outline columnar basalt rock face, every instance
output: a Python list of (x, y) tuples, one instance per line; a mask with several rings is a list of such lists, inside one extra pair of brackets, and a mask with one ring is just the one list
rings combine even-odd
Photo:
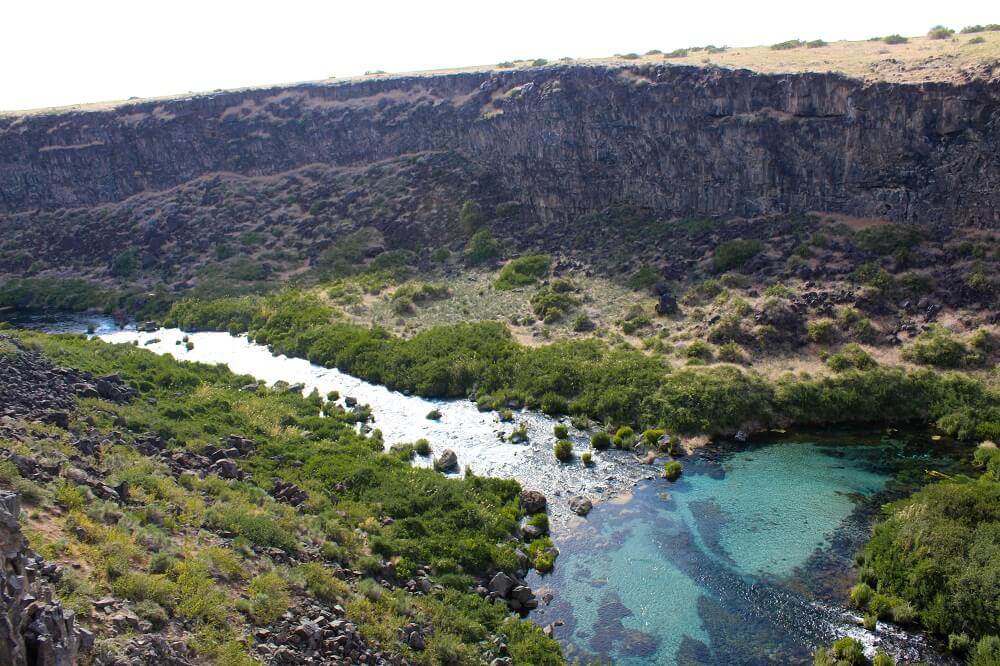
[(544, 220), (559, 220), (612, 205), (628, 205), (664, 213), (750, 216), (816, 210), (921, 223), (1000, 225), (1000, 81), (977, 80), (966, 84), (874, 85), (832, 74), (772, 75), (689, 66), (605, 67), (583, 65), (373, 80), (222, 93), (185, 99), (128, 104), (112, 110), (0, 117), (0, 212), (10, 213), (117, 202), (142, 191), (165, 190), (206, 174), (230, 172), (253, 176), (277, 174), (312, 163), (357, 166), (419, 153), (454, 153), (492, 177), (498, 200), (515, 198)]
[(76, 626), (73, 613), (51, 599), (51, 592), (41, 579), (47, 569), (58, 569), (46, 564), (29, 549), (18, 522), (19, 502), (16, 494), (0, 490), (0, 609), (0, 663), (12, 666), (73, 666), (92, 647), (93, 639), (91, 633)]

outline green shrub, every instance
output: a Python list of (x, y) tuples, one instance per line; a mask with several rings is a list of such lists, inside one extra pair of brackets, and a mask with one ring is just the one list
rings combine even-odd
[(860, 609), (866, 608), (874, 593), (871, 587), (863, 582), (854, 586), (850, 592), (850, 599), (853, 606)]
[(971, 653), (969, 661), (969, 666), (997, 666), (1000, 662), (1000, 637), (989, 635), (980, 639)]
[(136, 614), (142, 619), (150, 622), (154, 630), (161, 630), (169, 621), (169, 616), (166, 610), (154, 601), (144, 600), (135, 604), (133, 608)]
[(828, 46), (828, 42), (822, 39), (817, 39), (815, 40), (811, 40), (806, 43), (807, 48), (819, 48), (823, 47)]
[(660, 279), (660, 274), (655, 268), (647, 264), (643, 264), (629, 279), (627, 283), (630, 289), (637, 291), (647, 291), (652, 289)]
[(150, 573), (157, 574), (164, 574), (170, 572), (178, 559), (174, 554), (167, 552), (160, 551), (152, 555), (149, 569)]
[(151, 601), (169, 610), (175, 608), (179, 600), (180, 592), (176, 583), (165, 575), (161, 574), (146, 574), (141, 572), (133, 571), (127, 573), (116, 580), (113, 584), (112, 588), (115, 595), (137, 602), (144, 601)]
[(593, 322), (585, 313), (581, 313), (574, 319), (572, 327), (574, 332), (586, 332), (591, 331), (595, 328), (595, 324)]
[(508, 290), (533, 284), (543, 277), (548, 274), (551, 264), (551, 258), (546, 255), (532, 255), (511, 260), (504, 266), (494, 284), (498, 290)]
[(876, 525), (862, 556), (863, 564), (877, 581), (881, 594), (873, 595), (870, 605), (894, 609), (902, 603), (893, 597), (902, 597), (916, 609), (922, 623), (927, 629), (942, 636), (965, 633), (973, 637), (996, 633), (1000, 628), (1000, 619), (994, 610), (1000, 607), (1000, 586), (996, 585), (1000, 571), (1000, 541), (997, 537), (997, 526), (1000, 522), (1000, 483), (990, 477), (983, 476), (976, 480), (943, 481), (926, 486), (910, 497), (886, 506), (888, 519)]
[(844, 372), (850, 370), (866, 370), (874, 368), (878, 365), (874, 358), (859, 345), (855, 343), (850, 343), (845, 345), (836, 353), (831, 355), (826, 359), (826, 363), (830, 368), (836, 372)]
[(268, 572), (256, 576), (251, 580), (247, 590), (251, 603), (251, 615), (257, 625), (266, 625), (275, 622), (288, 608), (291, 600), (287, 583), (281, 576), (274, 572)]
[(552, 570), (555, 561), (556, 553), (553, 543), (549, 537), (542, 537), (532, 541), (528, 546), (527, 554), (532, 565), (539, 573), (545, 573)]
[(110, 271), (113, 276), (123, 278), (129, 277), (135, 272), (138, 267), (138, 252), (134, 247), (121, 252), (114, 257), (111, 264)]
[(652, 429), (653, 428), (645, 430), (642, 434), (642, 438), (646, 445), (651, 446), (656, 445), (660, 438), (665, 435), (665, 430), (660, 428)]
[(856, 639), (849, 637), (844, 637), (835, 641), (832, 646), (832, 650), (833, 656), (848, 666), (865, 666), (867, 661), (864, 655), (863, 645)]
[(953, 633), (948, 635), (948, 651), (956, 654), (963, 655), (967, 653), (972, 646), (972, 642), (968, 634), (962, 633), (957, 634)]
[(558, 439), (566, 439), (568, 436), (568, 429), (566, 425), (561, 423), (558, 423), (553, 426), (553, 430), (554, 436)]
[(872, 660), (872, 666), (895, 666), (896, 662), (892, 656), (878, 649)]
[(582, 463), (586, 466), (590, 466), (593, 462), (593, 456), (590, 451), (586, 451), (581, 454), (581, 459)]
[(331, 604), (340, 603), (349, 597), (351, 592), (349, 585), (336, 577), (331, 569), (317, 562), (307, 562), (296, 567), (294, 572), (296, 577), (300, 579), (306, 590), (316, 599)]
[(882, 41), (887, 44), (892, 45), (905, 44), (909, 42), (908, 38), (905, 37), (898, 34), (895, 34), (884, 37)]
[(562, 439), (557, 442), (554, 449), (555, 457), (562, 462), (567, 462), (573, 458), (573, 444), (568, 440)]
[(472, 265), (478, 265), (493, 261), (499, 256), (500, 252), (499, 244), (493, 237), (488, 230), (484, 229), (475, 233), (468, 242), (465, 249), (465, 258), (468, 263)]
[(611, 447), (611, 435), (605, 431), (596, 431), (591, 437), (591, 446), (597, 450), (605, 450)]
[(813, 662), (814, 666), (834, 666), (835, 664), (834, 660), (827, 649), (826, 647), (820, 646), (814, 652), (814, 660)]
[(560, 395), (554, 392), (547, 392), (540, 397), (539, 404), (539, 409), (546, 414), (551, 415), (566, 414), (569, 410), (568, 401)]
[(704, 361), (712, 361), (714, 354), (712, 346), (701, 340), (694, 340), (684, 350), (685, 356), (690, 359), (696, 359)]
[(899, 601), (892, 606), (890, 616), (893, 622), (901, 626), (905, 626), (911, 624), (917, 620), (918, 614), (915, 608), (908, 601)]
[(866, 614), (863, 618), (863, 627), (868, 631), (873, 631), (877, 628), (878, 617), (874, 614)]
[(727, 363), (742, 364), (747, 363), (748, 360), (747, 355), (743, 348), (737, 342), (730, 341), (719, 346), (717, 355), (719, 360)]
[(826, 319), (814, 320), (807, 322), (807, 334), (810, 341), (817, 344), (826, 345), (832, 344), (837, 341), (838, 333), (838, 329), (836, 325), (832, 320)]
[(419, 438), (414, 444), (414, 450), (417, 454), (422, 456), (426, 456), (430, 455), (432, 451), (430, 444), (428, 440), (424, 438)]
[(804, 41), (797, 39), (793, 39), (782, 42), (774, 44), (770, 47), (773, 50), (788, 50), (797, 48), (805, 45)]
[(549, 528), (549, 518), (547, 514), (543, 513), (537, 513), (529, 518), (528, 523), (530, 525), (541, 528), (547, 532)]
[(905, 359), (917, 364), (945, 368), (958, 368), (975, 363), (976, 358), (970, 354), (969, 348), (952, 333), (940, 325), (934, 325), (922, 333), (909, 345), (903, 349), (902, 355)]
[(876, 616), (879, 620), (885, 620), (890, 618), (894, 606), (899, 603), (899, 599), (880, 593), (876, 593), (869, 599), (868, 608), (872, 614)]
[(942, 40), (951, 38), (955, 34), (954, 30), (941, 25), (933, 26), (928, 32), (927, 35), (931, 40)]
[(533, 312), (546, 323), (554, 323), (561, 319), (574, 308), (580, 304), (580, 300), (566, 290), (566, 282), (553, 281), (553, 283), (539, 288), (530, 300)]
[(85, 488), (64, 480), (62, 480), (56, 485), (55, 496), (56, 502), (61, 506), (69, 510), (77, 510), (82, 508), (88, 501), (87, 494)]
[(484, 221), (484, 217), (481, 205), (476, 200), (466, 200), (463, 204), (459, 216), (460, 223), (467, 234), (471, 235), (478, 231)]
[(621, 322), (622, 331), (627, 335), (632, 335), (643, 328), (649, 326), (652, 322), (651, 318), (647, 315), (643, 313), (626, 319)]
[(920, 243), (924, 237), (924, 231), (916, 225), (900, 224), (886, 224), (867, 228), (859, 231), (854, 235), (854, 242), (861, 249), (880, 256), (896, 255), (911, 249)]
[(740, 269), (752, 258), (764, 250), (763, 242), (756, 240), (734, 239), (721, 243), (715, 250), (713, 256), (713, 263), (716, 271), (721, 272)]
[(664, 464), (664, 477), (669, 481), (676, 481), (682, 475), (683, 469), (682, 464), (677, 461), (671, 461)]

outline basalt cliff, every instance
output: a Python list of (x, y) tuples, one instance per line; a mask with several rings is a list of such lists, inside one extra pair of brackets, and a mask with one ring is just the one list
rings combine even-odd
[(116, 203), (140, 193), (166, 191), (210, 175), (273, 176), (311, 165), (348, 169), (428, 155), (446, 156), (465, 173), (450, 184), (496, 201), (517, 200), (540, 220), (570, 220), (577, 215), (621, 204), (660, 213), (743, 217), (810, 211), (823, 211), (909, 222), (997, 226), (1000, 222), (1000, 82), (980, 80), (962, 84), (869, 84), (832, 74), (765, 75), (749, 71), (685, 66), (608, 67), (583, 65), (368, 80), (227, 92), (175, 100), (128, 103), (108, 110), (0, 116), (0, 213), (7, 215)]

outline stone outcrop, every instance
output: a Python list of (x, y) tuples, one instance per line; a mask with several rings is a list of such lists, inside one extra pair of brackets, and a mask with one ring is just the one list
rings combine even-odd
[[(217, 93), (181, 99), (128, 103), (113, 109), (0, 116), (0, 213), (14, 214), (117, 202), (143, 191), (163, 191), (210, 174), (275, 175), (316, 163), (352, 168), (419, 154), (444, 154), (480, 174), (479, 184), (497, 202), (516, 198), (539, 220), (566, 219), (613, 205), (676, 213), (749, 216), (818, 210), (902, 221), (1000, 225), (1000, 81), (980, 79), (961, 84), (873, 84), (833, 74), (766, 74), (709, 67), (568, 65), (528, 69), (385, 78)], [(169, 211), (162, 220), (149, 220), (151, 233), (170, 221)]]
[(127, 385), (119, 375), (96, 377), (89, 373), (75, 369), (56, 367), (38, 353), (25, 348), (24, 344), (16, 337), (0, 335), (0, 342), (15, 347), (18, 353), (0, 355), (0, 415), (47, 422), (62, 427), (68, 426), (70, 412), (75, 408), (75, 397), (98, 397), (119, 403), (128, 402), (136, 391)]
[(0, 491), (0, 663), (11, 666), (73, 666), (93, 646), (93, 635), (75, 624), (74, 613), (52, 599), (51, 591), (44, 577), (59, 577), (59, 568), (48, 564), (30, 550), (18, 523), (19, 503), (17, 494)]

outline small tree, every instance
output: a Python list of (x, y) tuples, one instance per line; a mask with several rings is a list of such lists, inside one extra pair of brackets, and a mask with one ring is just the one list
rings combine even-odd
[(474, 234), (470, 239), (466, 247), (465, 254), (466, 259), (470, 264), (475, 265), (481, 264), (492, 261), (499, 256), (499, 244), (493, 237), (488, 230), (484, 229)]
[(484, 218), (481, 206), (476, 200), (466, 200), (461, 209), (459, 218), (462, 225), (467, 234), (473, 234), (479, 229), (483, 222)]

